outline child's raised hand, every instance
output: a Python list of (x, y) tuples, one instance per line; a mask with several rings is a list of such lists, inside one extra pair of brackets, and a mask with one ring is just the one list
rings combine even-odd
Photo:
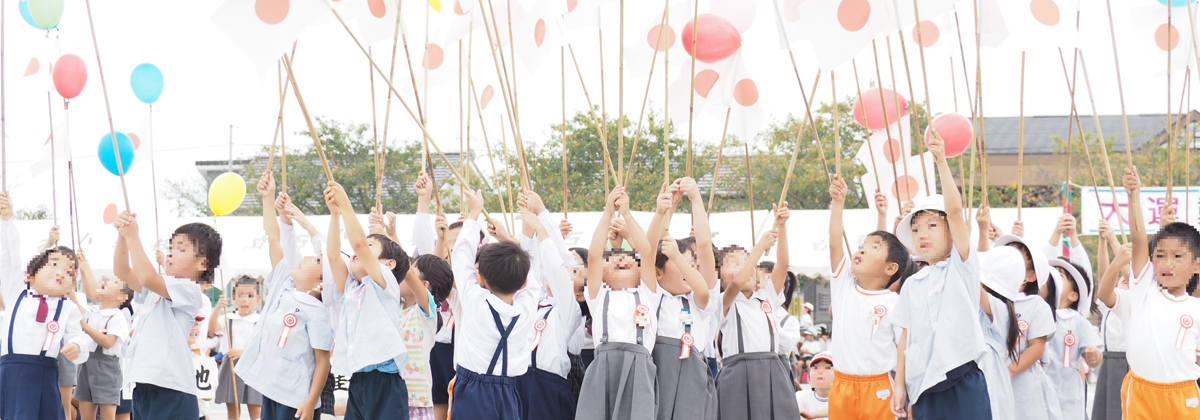
[(695, 200), (702, 196), (697, 182), (692, 177), (684, 177), (677, 180), (678, 188), (680, 192), (688, 194), (689, 200)]
[(614, 217), (610, 223), (610, 230), (616, 234), (618, 239), (627, 236), (627, 224), (624, 218), (618, 217)]
[(540, 220), (538, 219), (537, 215), (532, 212), (528, 207), (525, 207), (520, 210), (519, 216), (523, 224), (532, 227), (536, 230), (538, 226), (541, 226)]
[(608, 214), (616, 210), (618, 205), (618, 201), (620, 197), (624, 195), (625, 191), (623, 186), (616, 186), (608, 195), (606, 199), (605, 210)]
[(489, 218), (488, 223), (488, 230), (490, 235), (502, 241), (507, 241), (514, 242), (514, 239), (509, 235), (503, 222), (494, 218)]
[(940, 162), (945, 160), (945, 146), (944, 141), (937, 132), (936, 129), (930, 128), (933, 134), (927, 141), (926, 143), (930, 152), (932, 151), (935, 161)]
[(257, 192), (262, 196), (267, 197), (275, 193), (275, 183), (272, 172), (268, 171), (261, 176), (257, 186)]
[(886, 215), (888, 207), (888, 201), (886, 196), (877, 188), (875, 192), (874, 201), (875, 199), (876, 209), (879, 215)]
[(989, 240), (993, 242), (1001, 236), (1003, 236), (1003, 232), (1001, 228), (993, 223), (989, 227), (987, 232)]
[(328, 181), (327, 186), (327, 191), (332, 191), (333, 197), (335, 201), (339, 206), (339, 207), (350, 208), (350, 202), (346, 192), (343, 187), (335, 181)]
[(156, 249), (155, 253), (156, 255), (156, 261), (157, 263), (160, 267), (165, 265), (165, 255), (161, 249)]
[(1023, 221), (1019, 221), (1014, 222), (1012, 229), (1012, 234), (1018, 237), (1023, 237), (1024, 229)]
[(565, 218), (559, 223), (559, 229), (561, 233), (562, 237), (566, 238), (572, 231), (573, 227), (571, 223)]
[(829, 193), (833, 202), (840, 203), (844, 203), (847, 193), (847, 189), (845, 181), (840, 176), (835, 174), (832, 179), (829, 189)]
[(11, 220), (13, 216), (12, 208), (10, 199), (7, 191), (0, 191), (0, 217), (4, 220)]
[(473, 214), (478, 214), (482, 212), (484, 207), (484, 200), (482, 190), (473, 191), (469, 189), (464, 189), (463, 194), (465, 195), (467, 202), (469, 211)]
[(787, 201), (785, 201), (780, 205), (773, 204), (773, 207), (776, 219), (776, 226), (785, 226), (787, 221), (790, 217), (790, 214)]
[[(397, 216), (391, 211), (385, 213), (385, 226), (389, 236), (395, 237)], [(444, 215), (439, 215), (442, 219), (444, 223)]]
[(386, 232), (383, 221), (383, 216), (380, 212), (380, 208), (372, 205), (368, 218), (369, 229), (371, 234), (386, 234)]
[(666, 214), (674, 205), (674, 201), (671, 193), (666, 191), (662, 191), (658, 196), (656, 200), (656, 212), (659, 214)]
[(48, 237), (47, 244), (47, 248), (57, 244), (60, 239), (60, 234), (58, 226), (53, 226), (50, 230)]
[(136, 237), (138, 232), (138, 228), (136, 220), (136, 215), (131, 213), (127, 210), (120, 212), (113, 224), (117, 229), (120, 235), (125, 238)]
[(1116, 254), (1112, 263), (1112, 265), (1121, 266), (1127, 265), (1131, 262), (1132, 258), (1133, 247), (1132, 242), (1121, 245), (1116, 251)]
[(759, 240), (758, 245), (761, 249), (765, 250), (769, 249), (774, 246), (778, 238), (778, 230), (772, 229), (764, 234)]
[(915, 202), (911, 201), (907, 201), (902, 204), (900, 215), (902, 217), (907, 214), (912, 212), (912, 211), (915, 206)]
[[(444, 214), (438, 214), (435, 220), (435, 230), (439, 231), (443, 231), (448, 230), (447, 220)], [(395, 215), (389, 212), (389, 215), (391, 226), (395, 226)]]
[(331, 215), (340, 215), (340, 210), (337, 203), (335, 194), (331, 188), (327, 187), (324, 191), (324, 199), (328, 209), (329, 209)]
[(64, 346), (60, 349), (60, 353), (71, 362), (78, 358), (80, 351), (79, 347), (76, 343), (72, 343)]
[(427, 174), (423, 171), (418, 174), (417, 180), (414, 185), (414, 190), (417, 194), (419, 198), (427, 199), (431, 197), (432, 193), (432, 183)]
[(1122, 182), (1127, 193), (1139, 192), (1141, 186), (1139, 177), (1136, 166), (1126, 167), (1122, 178)]
[(525, 199), (526, 205), (530, 211), (536, 215), (541, 213), (546, 210), (546, 207), (543, 200), (539, 194), (532, 190), (526, 190), (522, 187), (521, 192)]
[(219, 298), (217, 302), (214, 306), (214, 311), (218, 311), (227, 308), (228, 299), (225, 293), (222, 293)]
[(661, 253), (669, 258), (674, 258), (681, 255), (680, 251), (678, 250), (677, 241), (668, 235), (662, 239), (661, 244)]
[(1163, 209), (1163, 210), (1159, 217), (1159, 224), (1163, 226), (1176, 222), (1176, 204), (1167, 204)]
[(984, 204), (981, 204), (977, 210), (976, 216), (976, 220), (981, 230), (989, 228), (991, 225), (990, 208)]

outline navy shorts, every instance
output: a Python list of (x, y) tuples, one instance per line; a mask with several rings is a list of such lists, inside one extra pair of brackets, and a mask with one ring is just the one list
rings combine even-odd
[[(293, 420), (296, 418), (297, 410), (288, 406), (281, 404), (263, 396), (261, 403), (261, 420)], [(320, 414), (314, 411), (312, 419), (320, 419)]]
[(523, 405), (518, 395), (519, 384), (517, 377), (510, 377), (479, 374), (461, 367), (457, 371), (454, 389), (455, 400), (450, 408), (450, 413), (454, 419), (522, 420)]
[(408, 392), (405, 382), (399, 373), (388, 373), (377, 371), (357, 372), (352, 375), (349, 384), (349, 398), (347, 403), (345, 420), (408, 420), (409, 407), (408, 402)]
[(434, 404), (449, 404), (449, 389), (450, 383), (455, 375), (454, 363), (453, 359), (454, 355), (454, 343), (447, 343), (435, 342), (430, 352), (429, 362), (432, 380), (432, 399)]
[(974, 362), (969, 362), (965, 373), (952, 386), (936, 391), (927, 391), (921, 394), (916, 404), (912, 406), (913, 417), (922, 420), (940, 420), (969, 419), (988, 420), (992, 419), (990, 400), (984, 375)]
[(133, 401), (130, 399), (122, 399), (116, 410), (116, 414), (121, 414), (132, 413), (133, 409)]
[(145, 383), (138, 383), (134, 389), (133, 398), (133, 417), (139, 419), (186, 420), (194, 420), (199, 418), (197, 396)]

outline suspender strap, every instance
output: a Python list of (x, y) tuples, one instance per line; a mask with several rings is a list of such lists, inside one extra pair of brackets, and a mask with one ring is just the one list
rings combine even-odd
[[(681, 298), (682, 305), (684, 310), (688, 312), (690, 317), (690, 305), (689, 300), (685, 297)], [(684, 324), (685, 333), (690, 333), (692, 325), (690, 318), (688, 322)], [(660, 312), (661, 310), (661, 301), (660, 303)]]
[[(531, 353), (531, 365), (532, 369), (537, 369), (537, 354), (538, 348), (534, 348)], [(552, 305), (541, 318), (548, 321), (548, 317), (553, 310), (555, 308)]]
[(662, 304), (665, 299), (666, 295), (664, 295), (666, 294), (660, 295), (660, 302), (657, 310), (656, 311), (656, 319), (661, 319), (661, 316)]
[(10, 324), (8, 328), (7, 341), (7, 354), (11, 355), (14, 354), (12, 346), (13, 338), (13, 332), (15, 325), (16, 314), (18, 313), (19, 306), (24, 298), (28, 294), (27, 288), (20, 293), (13, 307), (10, 317)]
[[(60, 299), (57, 306), (53, 320), (53, 322), (58, 322), (66, 297)], [(40, 356), (45, 357), (47, 352), (48, 351), (44, 350), (40, 352)], [(48, 330), (46, 334), (51, 334)], [(61, 327), (64, 328), (66, 327)]]
[[(644, 327), (641, 325), (635, 322), (636, 327), (637, 331), (636, 342), (639, 346), (643, 344), (643, 335)], [(640, 294), (635, 291), (633, 293), (635, 300), (635, 308), (640, 305)]]
[(507, 376), (508, 338), (518, 320), (519, 315), (512, 318), (508, 326), (504, 327), (499, 315), (495, 310), (489, 301), (488, 306), (493, 318), (496, 327), (500, 334), (500, 338), (488, 368), (487, 375), (493, 375), (494, 369), (503, 354), (504, 359), (501, 363), (501, 376)]
[(734, 304), (733, 308), (737, 322), (738, 330), (737, 328), (737, 333), (738, 353), (741, 354), (745, 353), (743, 334), (744, 327), (740, 313)]
[(608, 322), (609, 306), (610, 296), (611, 290), (605, 293), (604, 301), (603, 303), (602, 326), (602, 331), (601, 344), (608, 343)]
[[(609, 302), (612, 289), (604, 294), (605, 296), (603, 306), (602, 336), (600, 341), (602, 344), (608, 342), (608, 328)], [(637, 332), (636, 341), (638, 345), (643, 345), (643, 335), (644, 327), (640, 325), (636, 325)], [(640, 304), (640, 294), (633, 292), (633, 295), (635, 299), (635, 307)]]

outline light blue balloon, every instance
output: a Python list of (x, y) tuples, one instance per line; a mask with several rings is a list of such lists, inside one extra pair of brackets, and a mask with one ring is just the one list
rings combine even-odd
[(163, 90), (164, 82), (162, 72), (155, 65), (148, 63), (142, 63), (135, 67), (131, 75), (130, 83), (133, 91), (139, 100), (147, 104), (151, 104), (159, 98)]
[(1198, 0), (1157, 0), (1160, 4), (1165, 5), (1170, 5), (1170, 7), (1181, 7), (1185, 6), (1189, 3), (1194, 3)]
[(116, 132), (117, 145), (120, 153), (121, 169), (118, 168), (113, 146), (112, 137), (110, 134), (106, 133), (100, 142), (98, 148), (98, 156), (103, 166), (111, 173), (115, 175), (120, 175), (123, 168), (124, 173), (128, 173), (134, 160), (135, 148), (133, 143), (130, 137), (124, 133)]
[(23, 19), (29, 24), (37, 29), (42, 30), (47, 30), (47, 28), (44, 28), (37, 24), (33, 19), (29, 9), (28, 0), (20, 0), (18, 3), (19, 11)]

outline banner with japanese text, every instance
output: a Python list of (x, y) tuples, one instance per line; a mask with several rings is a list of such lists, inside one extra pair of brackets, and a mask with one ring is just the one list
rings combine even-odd
[[(1093, 187), (1082, 187), (1080, 197), (1082, 201), (1080, 235), (1097, 235), (1100, 219), (1106, 219), (1117, 233), (1121, 233), (1123, 224), (1127, 232), (1129, 223), (1128, 196), (1123, 188)], [(1160, 226), (1160, 216), (1168, 203), (1166, 187), (1142, 187), (1140, 194), (1140, 208), (1148, 233), (1157, 232)], [(1200, 187), (1173, 187), (1170, 203), (1174, 203), (1176, 207), (1176, 221), (1189, 223), (1195, 225), (1200, 218)]]

